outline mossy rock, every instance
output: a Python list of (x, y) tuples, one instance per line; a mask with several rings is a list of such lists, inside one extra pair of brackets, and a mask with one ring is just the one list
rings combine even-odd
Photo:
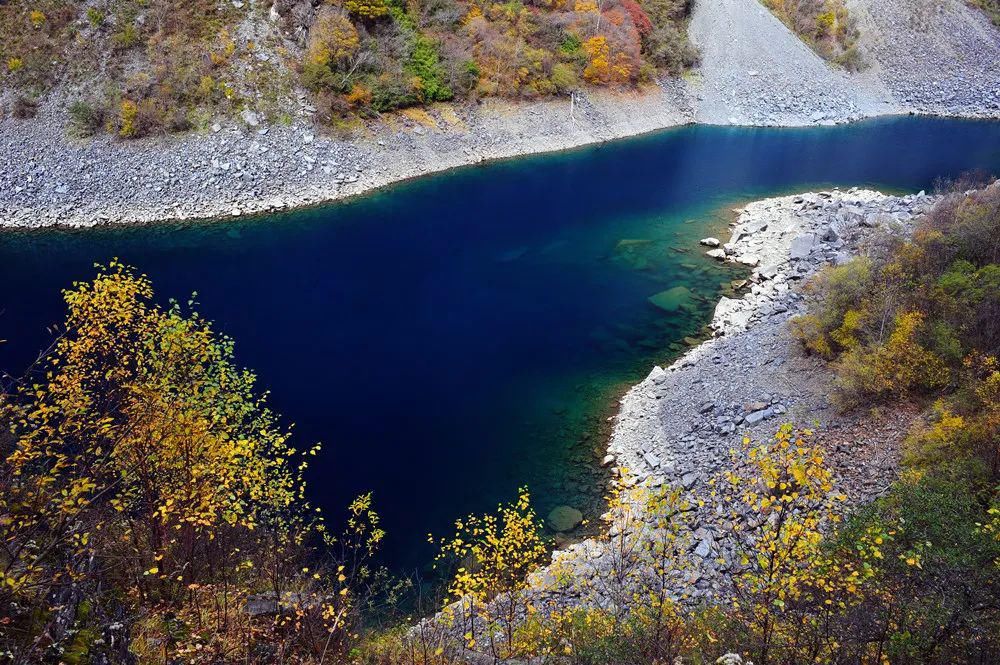
[(554, 532), (566, 532), (571, 531), (577, 527), (582, 521), (583, 517), (582, 512), (569, 506), (558, 506), (551, 511), (547, 518), (547, 524)]
[(689, 303), (692, 295), (691, 291), (686, 287), (678, 286), (656, 294), (648, 298), (649, 302), (661, 309), (668, 312), (676, 312)]

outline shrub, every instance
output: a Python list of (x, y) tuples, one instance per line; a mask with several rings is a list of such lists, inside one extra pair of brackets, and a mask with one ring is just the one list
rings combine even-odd
[(360, 41), (358, 32), (345, 15), (335, 10), (327, 8), (320, 13), (309, 34), (303, 69), (303, 79), (306, 84), (314, 89), (326, 87), (338, 90), (348, 89), (347, 80), (360, 49)]
[(35, 117), (38, 110), (38, 102), (33, 99), (19, 95), (14, 100), (12, 107), (12, 112), (15, 118), (26, 119)]
[(578, 87), (579, 81), (575, 69), (571, 66), (565, 63), (555, 63), (552, 68), (551, 80), (556, 89), (561, 92), (569, 92)]
[[(531, 506), (530, 496), (525, 488), (520, 488), (516, 502), (499, 506), (495, 514), (471, 515), (456, 522), (456, 534), (451, 538), (437, 540), (440, 550), (436, 564), (450, 566), (455, 572), (448, 588), (450, 599), (460, 604), (458, 608), (449, 610), (451, 614), (460, 613), (457, 619), (470, 649), (480, 642), (498, 659), (517, 657), (520, 651), (515, 636), (519, 620), (524, 614), (527, 601), (523, 596), (527, 576), (542, 564), (547, 553), (547, 542), (541, 537), (542, 525)], [(488, 629), (480, 634), (482, 624)]]
[(957, 663), (993, 662), (1000, 651), (1000, 636), (995, 629), (1000, 613), (994, 601), (1000, 591), (1000, 544), (983, 525), (990, 517), (982, 502), (983, 488), (975, 479), (983, 475), (969, 459), (957, 459), (918, 477), (907, 476), (894, 485), (889, 495), (861, 513), (843, 533), (873, 531), (882, 534), (876, 588), (867, 594), (866, 603), (847, 615), (856, 631), (850, 640), (855, 662), (866, 653), (864, 644), (877, 644), (890, 662)]
[(974, 193), (948, 195), (921, 220), (908, 242), (892, 235), (867, 256), (838, 267), (826, 268), (807, 287), (814, 298), (807, 315), (793, 321), (792, 330), (807, 351), (837, 361), (837, 393), (843, 405), (852, 406), (867, 400), (882, 401), (899, 397), (934, 393), (963, 378), (966, 361), (979, 355), (995, 358), (1000, 348), (1000, 253), (994, 239), (1000, 236), (1000, 186), (993, 186)]
[(452, 91), (445, 82), (445, 74), (441, 65), (436, 45), (432, 40), (423, 35), (418, 35), (415, 41), (410, 59), (405, 69), (420, 81), (416, 87), (419, 101), (424, 102), (447, 101), (453, 97)]
[(924, 316), (916, 312), (904, 312), (897, 315), (893, 323), (893, 331), (885, 343), (873, 348), (855, 347), (843, 355), (836, 367), (837, 374), (836, 385), (838, 401), (844, 406), (851, 407), (874, 400), (882, 401), (889, 397), (900, 397), (939, 390), (947, 386), (950, 380), (949, 369), (941, 359), (919, 343), (918, 336), (924, 324)]
[(80, 137), (86, 137), (91, 136), (99, 130), (104, 121), (104, 110), (100, 106), (92, 104), (82, 100), (78, 100), (70, 105), (69, 109), (70, 123), (70, 132), (74, 135)]
[(134, 23), (128, 22), (121, 26), (121, 28), (112, 35), (111, 40), (114, 47), (119, 50), (127, 50), (137, 45), (140, 40), (140, 35), (138, 27)]
[(87, 19), (91, 26), (96, 29), (100, 27), (105, 22), (105, 17), (104, 13), (95, 7), (89, 7), (86, 13)]
[(834, 359), (840, 352), (857, 346), (853, 337), (861, 323), (862, 315), (854, 308), (871, 289), (873, 264), (869, 258), (859, 258), (841, 266), (831, 267), (823, 270), (813, 279), (808, 288), (809, 292), (817, 296), (815, 304), (811, 307), (808, 315), (792, 320), (792, 333), (802, 342), (807, 350), (828, 359)]
[(120, 113), (118, 123), (118, 132), (121, 137), (126, 138), (133, 138), (139, 135), (139, 108), (135, 101), (124, 99), (120, 105)]
[(852, 70), (860, 68), (863, 64), (855, 46), (860, 34), (844, 0), (826, 0), (822, 2), (811, 0), (762, 0), (763, 4), (769, 8), (776, 16), (809, 45), (822, 57)]
[(369, 20), (377, 19), (387, 15), (389, 12), (389, 6), (386, 0), (346, 0), (344, 4), (345, 9), (351, 14), (359, 18)]

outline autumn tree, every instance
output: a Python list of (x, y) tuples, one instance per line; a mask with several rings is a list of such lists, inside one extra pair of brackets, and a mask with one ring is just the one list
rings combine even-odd
[(527, 576), (542, 564), (547, 553), (547, 544), (541, 535), (542, 525), (531, 506), (529, 493), (526, 488), (520, 488), (516, 502), (499, 506), (495, 514), (471, 515), (456, 521), (454, 535), (450, 538), (429, 539), (440, 547), (436, 565), (453, 567), (455, 572), (448, 587), (448, 605), (445, 609), (445, 620), (456, 621), (463, 631), (468, 648), (485, 647), (498, 659), (517, 657), (517, 646), (514, 639), (519, 620), (526, 612)]
[(339, 90), (348, 90), (350, 77), (361, 63), (364, 56), (360, 49), (360, 39), (357, 30), (346, 15), (331, 7), (324, 7), (310, 29), (303, 67), (303, 77), (307, 85), (313, 88), (330, 87)]
[(344, 7), (350, 14), (361, 19), (372, 20), (386, 16), (389, 12), (389, 6), (386, 0), (345, 0)]
[[(320, 651), (345, 620), (346, 579), (304, 575), (302, 568), (310, 545), (325, 538), (325, 528), (305, 499), (302, 475), (317, 447), (299, 453), (255, 386), (255, 376), (233, 363), (233, 341), (217, 334), (206, 320), (174, 303), (165, 308), (155, 304), (149, 279), (114, 261), (91, 282), (78, 283), (63, 293), (69, 310), (62, 333), (44, 359), (0, 399), (0, 420), (8, 426), (0, 441), (3, 456), (0, 477), (0, 617), (4, 626), (2, 646), (19, 662), (34, 662), (72, 650), (80, 658), (156, 661), (214, 662), (248, 651), (265, 633), (277, 648)], [(266, 592), (278, 602), (294, 591), (296, 608), (279, 603), (274, 623), (257, 624), (241, 610), (252, 592)], [(370, 514), (368, 503), (355, 510), (355, 520)]]
[(718, 490), (730, 508), (738, 559), (730, 572), (733, 580), (730, 618), (745, 632), (741, 635), (754, 662), (764, 665), (779, 662), (825, 662), (833, 658), (836, 640), (831, 639), (835, 618), (860, 599), (863, 585), (875, 575), (867, 560), (880, 556), (874, 539), (883, 538), (880, 534), (858, 541), (858, 549), (866, 555), (862, 564), (824, 548), (824, 534), (833, 532), (842, 519), (841, 504), (847, 497), (835, 491), (833, 474), (825, 463), (822, 450), (811, 441), (811, 431), (798, 431), (789, 424), (781, 426), (771, 443), (756, 444), (745, 438), (742, 459), (734, 458), (735, 471), (726, 472)]

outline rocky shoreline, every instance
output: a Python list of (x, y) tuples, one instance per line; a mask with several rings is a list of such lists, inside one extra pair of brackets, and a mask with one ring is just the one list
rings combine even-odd
[[(731, 450), (739, 450), (743, 436), (766, 442), (782, 422), (804, 423), (815, 430), (850, 505), (864, 503), (883, 493), (895, 478), (898, 443), (917, 414), (903, 409), (876, 419), (869, 414), (839, 414), (829, 401), (830, 373), (821, 361), (805, 356), (789, 332), (788, 320), (805, 311), (806, 301), (800, 286), (823, 265), (840, 263), (857, 254), (878, 229), (904, 228), (933, 205), (936, 199), (923, 193), (899, 197), (868, 190), (850, 189), (788, 196), (753, 202), (740, 211), (731, 238), (715, 256), (753, 267), (747, 290), (743, 298), (721, 298), (711, 324), (716, 336), (689, 351), (668, 368), (657, 367), (622, 398), (605, 460), (612, 467), (613, 485), (653, 490), (667, 485), (681, 488), (693, 506), (687, 568), (676, 580), (676, 595), (695, 603), (720, 593), (723, 572), (735, 558), (734, 545), (729, 539), (728, 510), (713, 494), (708, 481), (732, 467)], [(609, 538), (587, 539), (554, 553), (551, 565), (532, 576), (532, 593), (541, 600), (564, 606), (584, 602), (606, 607), (609, 600), (595, 581), (608, 576), (618, 554)], [(612, 538), (623, 529), (636, 529), (610, 513), (603, 516)], [(655, 517), (640, 507), (637, 519), (654, 532)]]
[[(105, 136), (83, 144), (50, 139), (63, 131), (55, 119), (29, 122), (0, 119), (0, 152), (5, 162), (0, 174), (0, 227), (21, 228), (67, 227), (72, 228), (260, 216), (325, 204), (368, 193), (388, 185), (468, 165), (540, 153), (555, 152), (695, 123), (690, 111), (675, 102), (684, 98), (682, 91), (657, 90), (631, 94), (578, 95), (572, 105), (566, 100), (523, 105), (497, 101), (473, 108), (440, 107), (429, 111), (426, 123), (393, 130), (386, 127), (363, 140), (346, 141), (318, 135), (310, 126), (256, 128), (234, 125), (206, 134), (123, 143)], [(814, 124), (834, 124), (827, 118)]]
[[(710, 324), (715, 336), (688, 351), (667, 368), (657, 367), (622, 397), (603, 464), (611, 469), (611, 489), (624, 490), (625, 507), (604, 514), (602, 534), (554, 551), (550, 563), (530, 575), (524, 604), (552, 612), (583, 606), (614, 610), (618, 602), (649, 591), (636, 588), (614, 589), (624, 563), (657, 578), (656, 561), (625, 562), (630, 555), (651, 556), (657, 546), (643, 547), (634, 538), (658, 540), (662, 534), (659, 517), (648, 509), (647, 498), (662, 488), (678, 488), (690, 507), (680, 542), (683, 553), (667, 579), (668, 591), (675, 601), (695, 606), (727, 596), (726, 575), (738, 559), (728, 507), (709, 482), (740, 464), (731, 452), (740, 450), (744, 436), (759, 442), (770, 440), (781, 423), (793, 422), (813, 429), (848, 507), (861, 505), (884, 493), (897, 476), (899, 444), (920, 413), (901, 407), (880, 415), (838, 412), (830, 402), (831, 373), (825, 363), (805, 355), (790, 333), (789, 321), (806, 310), (807, 300), (801, 289), (811, 275), (826, 265), (841, 263), (864, 251), (866, 243), (884, 230), (906, 230), (938, 200), (923, 193), (895, 197), (871, 190), (852, 188), (763, 199), (739, 209), (729, 242), (702, 241), (703, 249), (720, 260), (736, 262), (753, 268), (742, 298), (721, 298)], [(487, 630), (488, 626), (461, 601), (411, 628), (415, 640), (444, 638), (464, 646), (463, 632)], [(488, 662), (488, 658), (474, 649), (461, 651), (468, 662)]]
[(252, 127), (244, 123), (216, 124), (209, 133), (124, 142), (105, 136), (84, 142), (66, 142), (61, 117), (55, 109), (31, 121), (0, 119), (0, 153), (5, 163), (0, 172), (0, 227), (39, 228), (49, 226), (84, 227), (105, 224), (134, 224), (263, 215), (330, 202), (362, 194), (393, 183), (471, 164), (604, 142), (688, 123), (683, 90), (674, 84), (631, 93), (600, 93), (527, 104), (491, 100), (470, 106), (439, 105), (412, 116), (392, 116), (362, 139), (345, 140), (319, 134), (309, 122), (299, 122), (291, 126)]

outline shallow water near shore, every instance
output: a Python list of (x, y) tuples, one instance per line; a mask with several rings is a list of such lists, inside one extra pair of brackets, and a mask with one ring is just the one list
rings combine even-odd
[(541, 515), (560, 503), (586, 508), (598, 505), (603, 477), (597, 466), (613, 400), (655, 364), (667, 362), (708, 322), (720, 293), (743, 272), (705, 258), (697, 240), (709, 234), (728, 240), (726, 210), (744, 201), (787, 192), (860, 184), (908, 192), (929, 188), (935, 180), (976, 168), (1000, 174), (1000, 123), (921, 118), (893, 118), (836, 128), (762, 129), (690, 127), (574, 151), (462, 169), (398, 185), (361, 199), (272, 218), (182, 225), (0, 234), (0, 340), (0, 370), (18, 374), (52, 338), (46, 327), (63, 319), (60, 289), (94, 274), (93, 264), (118, 257), (151, 276), (159, 298), (184, 300), (197, 290), (198, 310), (236, 340), (237, 361), (256, 370), (274, 408), (295, 426), (295, 437), (302, 446), (321, 440), (325, 447), (310, 472), (310, 495), (335, 525), (351, 496), (372, 489), (387, 532), (385, 559), (398, 569), (421, 566), (431, 559), (426, 533), (445, 534), (454, 518), (514, 498), (518, 485), (529, 485)]

